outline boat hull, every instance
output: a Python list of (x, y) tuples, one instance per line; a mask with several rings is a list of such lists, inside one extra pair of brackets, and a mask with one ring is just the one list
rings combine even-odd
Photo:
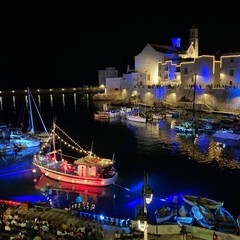
[(211, 199), (203, 197), (190, 195), (182, 195), (182, 197), (183, 201), (192, 206), (196, 205), (197, 204), (205, 205), (207, 207), (212, 210), (216, 209), (224, 204), (222, 203), (224, 202), (221, 202)]
[(213, 135), (214, 138), (219, 139), (232, 140), (236, 141), (240, 141), (240, 134), (234, 133), (233, 131), (227, 130), (220, 130), (216, 131)]
[(214, 214), (215, 221), (215, 225), (218, 231), (226, 233), (234, 234), (237, 235), (238, 233), (238, 225), (236, 221), (233, 216), (225, 208), (221, 207), (217, 209)]
[(52, 179), (65, 182), (76, 184), (86, 185), (95, 186), (108, 186), (114, 184), (116, 180), (117, 176), (117, 174), (113, 176), (108, 178), (94, 177), (82, 177), (78, 175), (69, 174), (53, 170), (39, 165), (35, 163), (32, 163), (36, 166), (37, 166), (44, 175)]
[(147, 121), (148, 120), (144, 117), (139, 116), (135, 115), (133, 116), (134, 115), (129, 115), (125, 118), (130, 121), (137, 122), (146, 123)]

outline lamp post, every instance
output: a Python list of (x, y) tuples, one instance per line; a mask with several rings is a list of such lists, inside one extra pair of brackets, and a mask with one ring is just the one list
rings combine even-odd
[(139, 230), (143, 231), (144, 233), (144, 240), (147, 240), (148, 238), (148, 232), (147, 215), (147, 204), (148, 204), (152, 201), (153, 193), (152, 189), (149, 187), (147, 181), (148, 181), (148, 177), (146, 172), (144, 172), (144, 183), (142, 191), (143, 195), (143, 211), (140, 211), (140, 213), (138, 216), (138, 224)]

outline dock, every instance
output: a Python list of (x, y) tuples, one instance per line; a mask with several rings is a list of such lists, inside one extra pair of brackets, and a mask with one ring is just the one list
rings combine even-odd
[[(40, 89), (31, 89), (31, 93), (34, 95), (39, 94), (57, 94), (70, 93), (95, 94), (100, 93), (104, 93), (104, 89), (100, 87), (95, 87), (89, 86), (91, 87), (85, 86), (81, 87), (67, 88), (58, 88)], [(28, 93), (28, 89), (17, 89), (13, 90), (0, 90), (0, 96), (4, 96), (21, 95), (25, 95)]]

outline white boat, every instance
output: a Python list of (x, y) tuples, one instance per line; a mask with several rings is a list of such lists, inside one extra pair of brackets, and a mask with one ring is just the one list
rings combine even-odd
[(223, 129), (221, 130), (217, 130), (214, 134), (213, 132), (213, 137), (217, 139), (219, 138), (220, 139), (232, 140), (239, 141), (240, 139), (240, 134), (235, 132), (234, 130), (230, 129)]
[(31, 136), (20, 131), (16, 131), (14, 132), (12, 131), (10, 135), (10, 143), (12, 143), (16, 146), (20, 148), (23, 148), (36, 147), (40, 146), (41, 142), (40, 140), (34, 137), (31, 137)]
[(147, 117), (143, 115), (140, 111), (139, 107), (135, 109), (134, 109), (130, 112), (127, 113), (126, 118), (126, 119), (130, 121), (139, 122), (146, 123), (147, 121)]
[[(40, 141), (45, 143), (48, 142), (48, 141), (50, 137), (49, 133), (47, 130), (43, 120), (39, 111), (36, 103), (33, 97), (29, 88), (28, 89), (28, 95), (29, 113), (29, 123), (28, 130), (27, 134), (36, 138), (40, 140)], [(36, 131), (34, 122), (34, 118), (32, 104), (33, 103), (38, 116), (41, 122), (43, 129), (43, 131)]]
[[(107, 186), (115, 183), (118, 174), (117, 173), (114, 166), (114, 159), (101, 158), (92, 153), (92, 149), (90, 152), (86, 151), (82, 148), (71, 138), (61, 129), (60, 129), (54, 121), (52, 131), (52, 136), (51, 140), (54, 141), (49, 145), (53, 147), (53, 151), (50, 151), (44, 154), (43, 150), (37, 155), (34, 158), (33, 164), (40, 169), (42, 173), (48, 177), (59, 181), (77, 184), (96, 186)], [(63, 149), (56, 150), (57, 148), (57, 144), (56, 139), (60, 140), (60, 141), (65, 143), (64, 145), (84, 156), (77, 158), (63, 153)], [(61, 137), (60, 132), (61, 132), (63, 136), (68, 137), (68, 141), (72, 141), (69, 143)]]
[(139, 115), (130, 114), (132, 115), (126, 115), (126, 119), (130, 121), (139, 122), (146, 123), (147, 122), (147, 118)]

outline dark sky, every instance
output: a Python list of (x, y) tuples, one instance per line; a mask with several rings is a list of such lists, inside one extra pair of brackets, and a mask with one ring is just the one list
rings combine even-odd
[(141, 52), (147, 43), (165, 44), (170, 45), (172, 37), (180, 37), (182, 45), (188, 44), (189, 30), (192, 25), (196, 25), (199, 30), (199, 40), (200, 54), (213, 54), (219, 51), (223, 52), (234, 51), (240, 52), (239, 39), (240, 28), (239, 26), (240, 14), (236, 14), (238, 9), (233, 5), (225, 6), (207, 7), (203, 4), (194, 6), (187, 3), (181, 6), (174, 3), (169, 3), (165, 5), (159, 1), (147, 1), (143, 3), (137, 2), (132, 6), (130, 1), (112, 1), (107, 4), (103, 1), (97, 3), (92, 2), (84, 3), (79, 1), (72, 5), (65, 2), (61, 6), (57, 3), (50, 5), (27, 5), (1, 7), (1, 16), (0, 29), (1, 33), (0, 44), (0, 89), (17, 88), (24, 88), (28, 86), (32, 88), (59, 87), (71, 87), (86, 85), (97, 85), (98, 69), (103, 69), (107, 67), (116, 67), (123, 74), (128, 64), (134, 69), (134, 56)]

